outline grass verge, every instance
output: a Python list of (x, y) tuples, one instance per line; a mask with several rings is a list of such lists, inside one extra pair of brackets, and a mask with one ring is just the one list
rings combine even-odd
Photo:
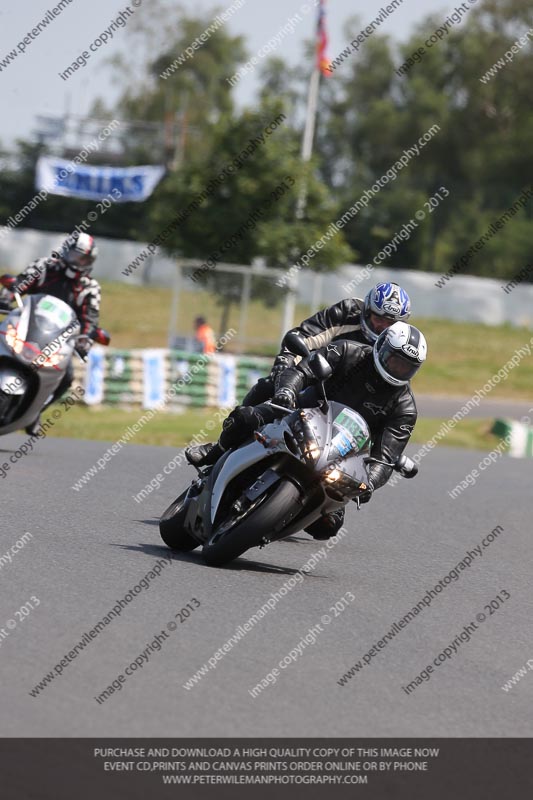
[[(423, 330), (428, 342), (428, 360), (413, 383), (415, 393), (469, 396), (479, 389), (511, 358), (515, 351), (531, 341), (531, 332), (524, 328), (494, 327), (470, 323), (457, 323), (446, 320), (420, 319), (413, 316), (411, 321)], [(171, 295), (167, 289), (103, 282), (102, 287), (102, 311), (101, 324), (112, 333), (112, 346), (120, 348), (145, 347), (166, 347)], [(281, 307), (269, 308), (255, 299), (250, 305), (246, 334), (251, 339), (246, 351), (259, 355), (273, 356), (276, 352), (281, 322)], [(191, 335), (194, 317), (203, 314), (218, 332), (221, 310), (213, 296), (206, 292), (190, 292), (185, 289), (181, 292), (178, 316), (180, 334)], [(491, 391), (490, 396), (495, 399), (529, 400), (533, 392), (532, 356), (525, 356), (517, 367), (510, 371), (507, 378)], [(230, 312), (228, 326), (239, 330), (239, 303), (234, 303)], [(295, 313), (295, 322), (301, 321), (313, 312), (308, 306), (297, 306)], [(228, 351), (232, 350), (234, 343), (230, 343)]]
[[(138, 420), (142, 413), (138, 410), (130, 411), (106, 407), (92, 409), (82, 406), (75, 406), (60, 418), (49, 432), (48, 436), (105, 441), (116, 441), (126, 429)], [(158, 445), (181, 447), (189, 442), (205, 425), (215, 411), (211, 409), (200, 410), (196, 409), (181, 414), (159, 413), (130, 441), (135, 444)], [(498, 443), (496, 437), (489, 433), (492, 419), (463, 419), (439, 444), (451, 446), (489, 451)], [(434, 435), (445, 420), (430, 418), (419, 418), (411, 442), (417, 444), (424, 444)], [(215, 440), (221, 431), (218, 424), (209, 433), (209, 438)]]

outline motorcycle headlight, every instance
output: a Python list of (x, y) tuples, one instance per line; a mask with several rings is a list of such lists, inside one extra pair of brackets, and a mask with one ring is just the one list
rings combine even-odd
[(63, 354), (58, 352), (50, 355), (42, 359), (39, 359), (38, 364), (39, 367), (54, 367), (59, 365), (63, 359)]
[(25, 342), (21, 339), (18, 336), (17, 328), (10, 324), (8, 324), (5, 336), (7, 345), (17, 354), (20, 354), (24, 348)]
[(331, 492), (338, 493), (343, 496), (352, 498), (358, 495), (360, 491), (366, 489), (366, 484), (360, 482), (344, 472), (334, 465), (331, 465), (322, 472), (322, 478), (326, 484), (331, 486)]
[(297, 417), (291, 422), (291, 428), (293, 432), (301, 454), (304, 456), (305, 460), (314, 464), (319, 459), (321, 450), (318, 444), (312, 429), (305, 417), (305, 411), (301, 410)]
[(337, 481), (342, 477), (342, 473), (336, 468), (334, 468), (325, 475), (325, 480), (329, 483), (333, 483)]
[(307, 443), (307, 448), (303, 451), (305, 456), (314, 462), (319, 458), (320, 453), (320, 449), (316, 443)]

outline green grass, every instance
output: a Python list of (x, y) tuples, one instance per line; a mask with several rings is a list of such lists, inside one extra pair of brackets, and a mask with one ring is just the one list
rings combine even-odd
[[(82, 406), (75, 406), (61, 416), (52, 429), (48, 432), (48, 436), (78, 438), (105, 441), (116, 441), (127, 428), (138, 421), (143, 412), (139, 410), (132, 411), (106, 407), (98, 408), (89, 408)], [(196, 433), (204, 429), (207, 421), (216, 415), (217, 409), (193, 410), (181, 414), (159, 413), (130, 440), (133, 444), (164, 445), (178, 448), (188, 443)], [(488, 432), (493, 421), (486, 419), (467, 419), (460, 422), (439, 444), (490, 451), (497, 442), (496, 437)], [(412, 443), (422, 444), (428, 441), (438, 430), (444, 420), (436, 419), (419, 419), (411, 440)], [(209, 432), (209, 439), (215, 440), (220, 432), (220, 424), (215, 424), (213, 430)]]
[[(172, 292), (169, 288), (141, 287), (127, 284), (102, 281), (101, 325), (110, 331), (112, 338), (112, 346), (120, 348), (141, 347), (167, 347)], [(280, 336), (282, 313), (281, 307), (267, 308), (257, 300), (250, 303), (246, 335), (255, 340), (251, 349), (246, 350), (258, 355), (275, 355)], [(205, 316), (219, 336), (226, 331), (221, 330), (222, 310), (211, 293), (203, 291), (192, 292), (181, 289), (178, 313), (178, 331), (180, 335), (192, 335), (194, 318), (200, 315)], [(237, 302), (231, 306), (228, 323), (226, 330), (232, 327), (238, 331), (240, 326), (240, 307)], [(297, 306), (295, 320), (305, 319), (312, 310), (305, 306)], [(226, 352), (237, 352), (237, 341), (227, 345)]]
[[(48, 431), (47, 436), (88, 439), (86, 440), (113, 441), (117, 440), (127, 428), (137, 422), (143, 414), (143, 410), (123, 410), (106, 406), (90, 408), (83, 406), (75, 406), (61, 416), (52, 429)], [(189, 442), (205, 425), (206, 421), (216, 414), (217, 408), (201, 410), (196, 409), (179, 414), (161, 412), (148, 422), (141, 429), (129, 442), (135, 444), (157, 445), (180, 447)], [(214, 439), (218, 438), (220, 431), (220, 424), (216, 424), (212, 432)]]
[[(489, 432), (495, 420), (477, 418), (461, 420), (438, 444), (448, 446), (487, 451), (491, 450), (499, 443), (499, 438)], [(424, 444), (435, 435), (445, 420), (430, 418), (419, 418), (411, 439), (411, 443)]]
[[(514, 354), (516, 350), (530, 343), (533, 332), (523, 328), (512, 328), (508, 325), (495, 327), (466, 323), (455, 323), (445, 320), (413, 320), (424, 333), (428, 342), (428, 360), (413, 382), (414, 393), (457, 395), (461, 396), (470, 395), (482, 388), (489, 378), (498, 372)], [(533, 393), (532, 357), (525, 355), (518, 366), (511, 369), (506, 380), (497, 385), (490, 393), (491, 398), (509, 398), (528, 401)]]
[[(428, 341), (429, 359), (413, 383), (415, 393), (470, 396), (477, 390), (510, 359), (515, 350), (530, 342), (532, 331), (508, 326), (492, 327), (482, 325), (412, 317), (412, 321), (422, 329)], [(102, 283), (103, 292), (101, 324), (112, 333), (112, 346), (121, 348), (140, 347), (166, 347), (170, 310), (171, 294), (169, 289), (133, 286), (123, 283)], [(253, 339), (246, 352), (274, 356), (279, 338), (282, 308), (267, 308), (257, 300), (250, 305), (246, 334)], [(221, 310), (208, 292), (193, 293), (183, 290), (180, 295), (179, 332), (185, 335), (191, 333), (194, 316), (205, 315), (216, 331), (220, 328)], [(511, 370), (507, 379), (495, 387), (490, 394), (491, 398), (505, 398), (529, 401), (533, 393), (533, 371), (531, 367), (531, 358), (526, 356), (518, 367)], [(229, 326), (239, 330), (239, 305), (233, 305), (229, 319)], [(295, 315), (295, 323), (310, 315), (311, 309), (305, 306), (298, 306)], [(230, 342), (228, 352), (236, 351), (237, 342)]]

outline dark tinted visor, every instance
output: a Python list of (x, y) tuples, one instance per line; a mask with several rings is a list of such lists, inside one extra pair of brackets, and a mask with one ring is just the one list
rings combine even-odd
[(399, 380), (411, 380), (418, 370), (421, 364), (410, 359), (406, 356), (402, 355), (398, 350), (394, 349), (386, 342), (379, 351), (379, 360), (386, 371), (390, 376)]

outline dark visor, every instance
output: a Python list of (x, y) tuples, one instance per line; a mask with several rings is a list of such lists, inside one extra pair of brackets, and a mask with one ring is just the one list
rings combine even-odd
[(386, 372), (393, 377), (399, 380), (411, 380), (418, 370), (421, 364), (413, 361), (392, 348), (387, 342), (379, 351), (379, 359)]

